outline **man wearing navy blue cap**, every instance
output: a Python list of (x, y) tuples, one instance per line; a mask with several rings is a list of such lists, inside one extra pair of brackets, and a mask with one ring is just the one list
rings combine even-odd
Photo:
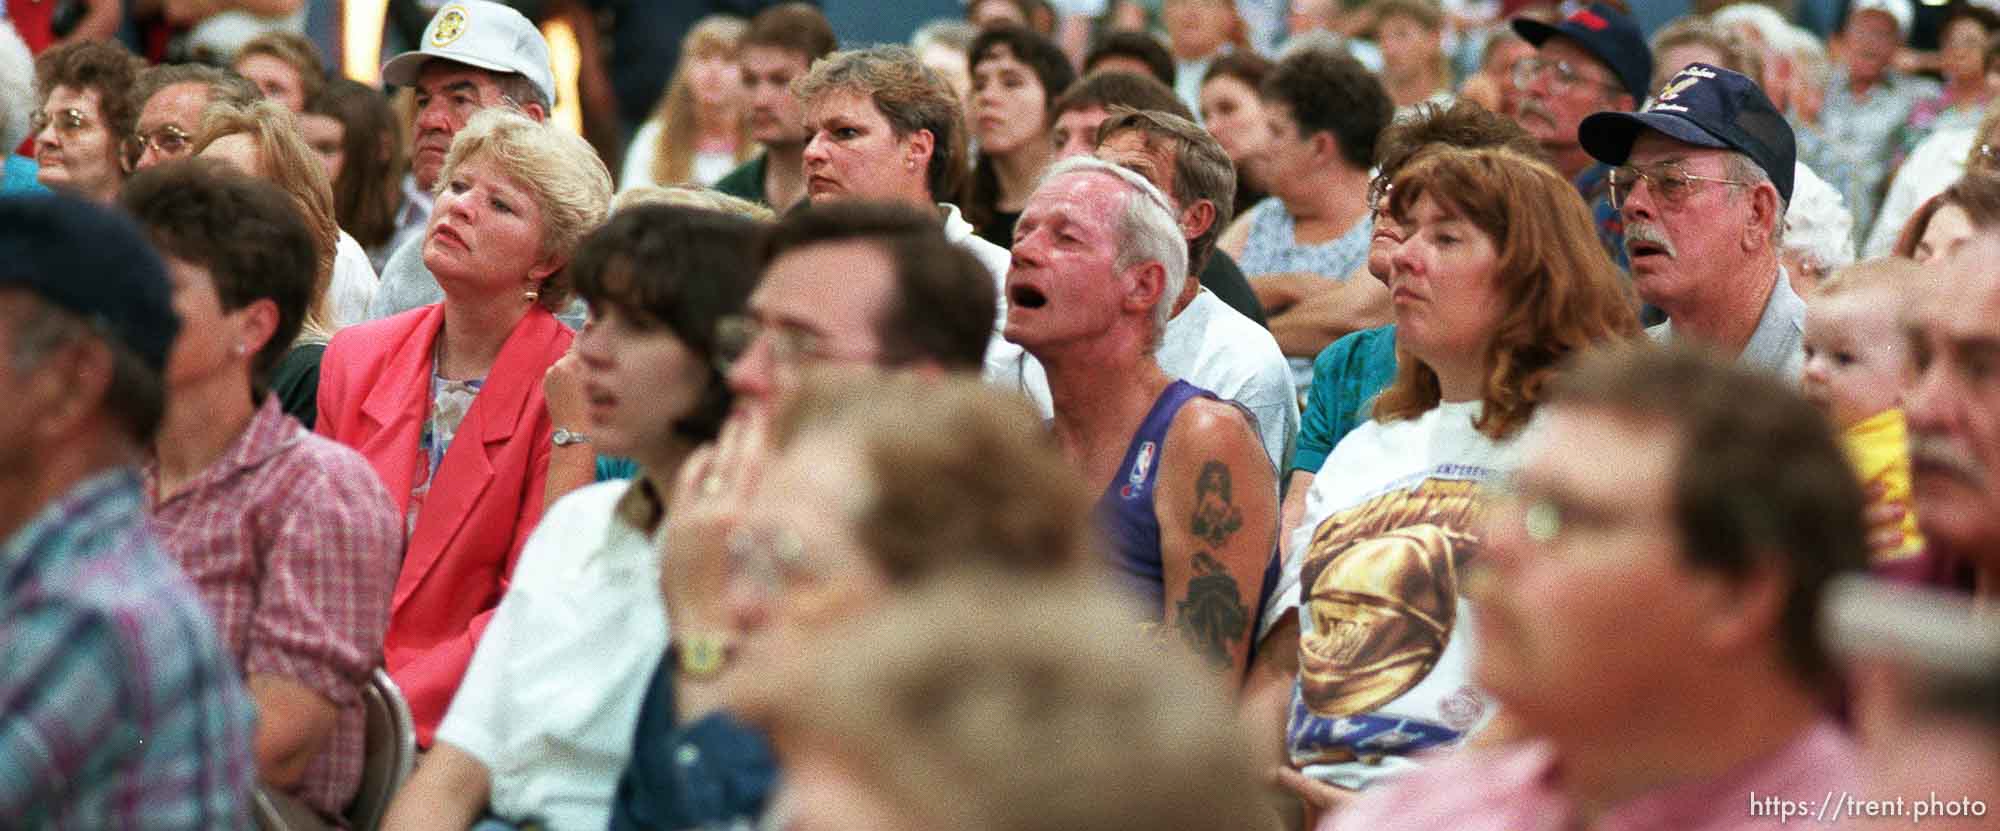
[(1557, 169), (1576, 183), (1579, 191), (1592, 208), (1602, 244), (1621, 267), (1625, 265), (1619, 216), (1608, 200), (1608, 168), (1595, 163), (1579, 144), (1578, 129), (1584, 118), (1598, 111), (1629, 111), (1645, 100), (1653, 66), (1650, 48), (1633, 18), (1608, 4), (1593, 3), (1555, 24), (1519, 17), (1510, 23), (1515, 31), (1537, 48), (1537, 57), (1516, 67), (1514, 81), (1522, 93), (1514, 118), (1542, 146)]
[(1599, 113), (1584, 120), (1580, 133), (1582, 145), (1594, 158), (1616, 167), (1611, 177), (1613, 199), (1621, 213), (1634, 286), (1642, 299), (1665, 312), (1670, 320), (1649, 330), (1657, 339), (1689, 338), (1740, 356), (1742, 361), (1795, 382), (1803, 363), (1801, 347), (1804, 305), (1782, 272), (1778, 257), (1785, 212), (1792, 190), (1796, 151), (1793, 130), (1753, 80), (1732, 71), (1697, 62), (1680, 71), (1640, 113)]
[(143, 447), (151, 443), (163, 410), (163, 369), (178, 328), (164, 265), (128, 219), (68, 197), (0, 198), (0, 401), (0, 544), (0, 757), (0, 825), (34, 828), (249, 828), (252, 706), (195, 591), (147, 531), (137, 464)]

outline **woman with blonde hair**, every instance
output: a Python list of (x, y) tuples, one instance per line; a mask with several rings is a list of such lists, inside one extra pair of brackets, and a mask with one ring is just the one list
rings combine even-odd
[[(1288, 736), (1291, 765), (1321, 784), (1354, 791), (1417, 765), (1411, 755), (1455, 743), (1477, 732), (1493, 714), (1483, 698), (1469, 692), (1468, 627), (1475, 611), (1462, 600), (1461, 574), (1476, 561), (1482, 544), (1479, 511), (1484, 483), (1512, 467), (1515, 439), (1527, 428), (1549, 380), (1566, 357), (1596, 344), (1638, 336), (1637, 306), (1593, 233), (1591, 215), (1570, 184), (1546, 164), (1509, 149), (1433, 149), (1406, 165), (1389, 184), (1388, 209), (1402, 234), (1388, 279), (1396, 315), (1398, 374), (1373, 403), (1373, 418), (1338, 443), (1323, 468), (1341, 474), (1313, 479), (1302, 522), (1290, 540), (1281, 593), (1296, 587), (1300, 634), (1298, 679)], [(1410, 738), (1386, 754), (1377, 740), (1393, 729)], [(1356, 621), (1366, 630), (1403, 632), (1407, 637), (1351, 637)]]
[(683, 41), (680, 61), (653, 117), (640, 127), (630, 144), (620, 172), (619, 190), (626, 190), (644, 184), (713, 184), (755, 153), (744, 112), (745, 92), (738, 63), (739, 44), (749, 25), (739, 18), (718, 15), (704, 18), (691, 29)]
[(386, 666), (410, 704), (420, 745), (428, 748), (544, 507), (546, 471), (553, 446), (580, 443), (580, 425), (553, 425), (541, 388), (545, 373), (568, 350), (575, 336), (553, 315), (572, 300), (569, 262), (581, 239), (604, 220), (611, 197), (611, 177), (592, 147), (580, 137), (503, 107), (477, 112), (456, 135), (442, 167), (437, 203), (421, 245), (423, 263), (439, 282), (443, 301), (344, 329), (328, 345), (321, 368), (317, 431), (362, 452), (395, 499), (409, 531), (385, 643)]
[(293, 113), (268, 98), (243, 107), (219, 102), (206, 110), (194, 146), (196, 155), (224, 160), (251, 176), (271, 182), (293, 198), (313, 235), (319, 259), (314, 295), (292, 352), (284, 356), (272, 377), (272, 389), (285, 404), (285, 410), (310, 428), (314, 423), (318, 360), (327, 342), (340, 327), (362, 320), (378, 280), (361, 246), (337, 226), (332, 191), (321, 162), (304, 141)]

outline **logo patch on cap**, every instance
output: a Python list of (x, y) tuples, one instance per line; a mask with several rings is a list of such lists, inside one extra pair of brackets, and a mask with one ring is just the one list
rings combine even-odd
[(1609, 22), (1591, 10), (1586, 9), (1577, 12), (1569, 18), (1568, 22), (1576, 23), (1591, 31), (1603, 31), (1609, 27)]
[(451, 6), (439, 13), (430, 43), (436, 47), (444, 47), (461, 37), (467, 28), (467, 16), (463, 7)]

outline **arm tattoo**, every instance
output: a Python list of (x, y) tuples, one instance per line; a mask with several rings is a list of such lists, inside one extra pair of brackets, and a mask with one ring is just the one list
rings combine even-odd
[(1242, 639), (1249, 617), (1236, 582), (1219, 560), (1204, 552), (1196, 554), (1193, 563), (1196, 575), (1189, 583), (1186, 598), (1176, 603), (1176, 623), (1182, 638), (1198, 656), (1219, 669), (1227, 669), (1231, 663), (1229, 648), (1231, 643)]
[(1232, 504), (1230, 469), (1220, 461), (1210, 460), (1203, 465), (1196, 482), (1196, 504), (1192, 518), (1192, 530), (1197, 537), (1215, 547), (1221, 547), (1227, 538), (1242, 527), (1242, 510)]

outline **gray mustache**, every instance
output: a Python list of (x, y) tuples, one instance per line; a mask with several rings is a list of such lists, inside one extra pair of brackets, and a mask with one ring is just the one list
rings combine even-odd
[(1968, 484), (1983, 487), (1987, 479), (1987, 472), (1984, 466), (1969, 453), (1957, 444), (1946, 439), (1924, 434), (1912, 434), (1909, 439), (1909, 446), (1913, 468), (1935, 468), (1951, 476), (1965, 480)]
[(1677, 253), (1670, 238), (1654, 224), (1641, 222), (1627, 223), (1624, 229), (1624, 242), (1628, 256), (1631, 252), (1631, 248), (1634, 243), (1643, 243), (1659, 247), (1670, 258), (1677, 258)]

